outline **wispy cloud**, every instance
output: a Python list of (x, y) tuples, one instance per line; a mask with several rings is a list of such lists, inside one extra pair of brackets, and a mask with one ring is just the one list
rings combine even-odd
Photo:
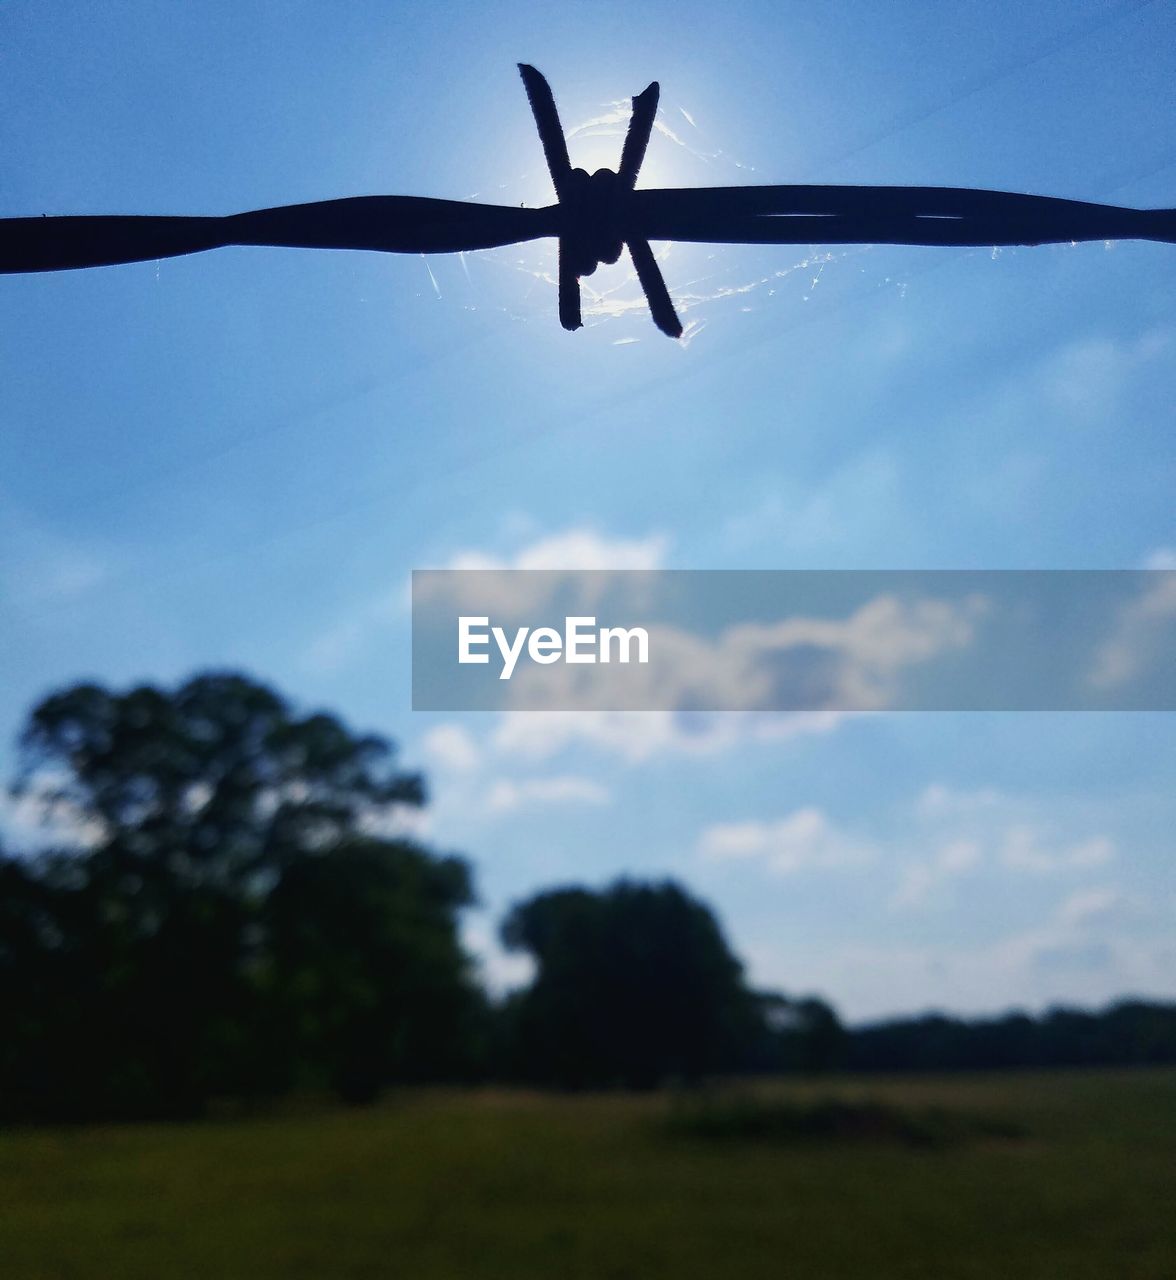
[(1176, 570), (1176, 547), (1157, 547), (1145, 557), (1142, 567), (1149, 570)]
[(1068, 344), (1048, 357), (1042, 368), (1041, 377), (1047, 400), (1071, 419), (1083, 420), (1104, 418), (1114, 410), (1127, 387), (1142, 368), (1165, 356), (1172, 348), (1176, 335), (1169, 329), (1156, 329), (1132, 339), (1095, 336)]
[(1122, 607), (1112, 621), (1108, 636), (1098, 650), (1089, 677), (1090, 684), (1097, 689), (1115, 689), (1130, 683), (1162, 661), (1170, 661), (1176, 637), (1176, 570), (1155, 570), (1155, 582), (1148, 582), (1135, 599)]
[(902, 868), (898, 886), (890, 900), (890, 906), (898, 908), (923, 906), (944, 886), (980, 865), (984, 857), (982, 845), (974, 839), (962, 837), (946, 841), (923, 860), (910, 862)]
[(755, 860), (762, 863), (772, 874), (789, 875), (799, 872), (841, 870), (862, 867), (876, 860), (879, 851), (874, 844), (835, 826), (821, 809), (807, 807), (774, 821), (752, 821), (712, 825), (703, 832), (698, 841), (699, 853), (705, 860), (719, 862)]
[[(987, 602), (978, 596), (958, 600), (918, 599), (907, 601), (881, 593), (843, 617), (789, 616), (770, 622), (729, 625), (714, 637), (673, 624), (647, 622), (649, 644), (658, 660), (618, 670), (597, 665), (531, 666), (516, 674), (504, 694), (511, 709), (549, 711), (555, 709), (593, 710), (615, 706), (620, 695), (629, 707), (680, 710), (715, 708), (747, 711), (776, 708), (821, 711), (873, 711), (893, 705), (904, 673), (971, 644), (978, 620), (987, 613)], [(554, 597), (563, 580), (554, 577), (548, 580), (507, 580), (501, 590), (533, 593), (535, 606)], [(437, 590), (447, 590), (449, 582), (438, 579)], [(603, 581), (597, 589), (603, 594), (610, 584)]]
[[(435, 567), (454, 570), (642, 570), (662, 568), (670, 540), (660, 532), (632, 538), (609, 536), (589, 526), (578, 526), (532, 537), (501, 553), (474, 547), (455, 551)], [(300, 665), (317, 674), (338, 672), (359, 659), (379, 637), (408, 624), (411, 599), (408, 582), (403, 580), (376, 593), (316, 635), (304, 648)], [(523, 609), (531, 602), (526, 598), (514, 602)], [(536, 584), (535, 590), (547, 590)]]
[(883, 876), (882, 897), (894, 911), (949, 906), (955, 886), (982, 873), (988, 876), (1080, 877), (1105, 868), (1118, 854), (1114, 841), (1101, 832), (1065, 833), (1044, 803), (991, 790), (960, 791), (935, 783), (901, 806), (894, 821), (866, 832), (859, 821), (851, 826), (821, 808), (806, 806), (778, 818), (756, 818), (707, 826), (698, 836), (697, 853), (705, 863), (748, 864), (774, 874), (869, 868)]
[(756, 712), (688, 713), (664, 711), (626, 712), (583, 710), (537, 714), (517, 711), (505, 712), (490, 735), (491, 749), (514, 758), (549, 760), (569, 750), (585, 747), (600, 755), (614, 757), (633, 765), (669, 756), (710, 756), (752, 743), (775, 743), (806, 735), (831, 733), (846, 717), (832, 712), (796, 713), (764, 713)]
[(0, 594), (7, 608), (34, 611), (80, 600), (95, 593), (109, 581), (113, 572), (111, 553), (62, 535), (19, 511), (4, 495), (0, 494)]
[(1088, 872), (1106, 865), (1116, 856), (1116, 845), (1107, 835), (1097, 832), (1073, 836), (1059, 831), (1057, 820), (1041, 801), (1005, 794), (993, 788), (959, 789), (933, 783), (922, 790), (910, 808), (910, 823), (905, 835), (917, 852), (905, 859), (898, 888), (890, 901), (895, 908), (928, 906), (955, 881), (984, 867), (1006, 873), (1044, 875)]
[(1005, 832), (1000, 843), (999, 855), (1001, 863), (1011, 870), (1042, 874), (1101, 867), (1115, 857), (1115, 845), (1107, 836), (1098, 835), (1072, 843), (1051, 842), (1042, 831), (1026, 824), (1016, 824)]
[(460, 724), (444, 723), (431, 728), (422, 740), (422, 746), (428, 758), (443, 770), (465, 773), (475, 769), (481, 764), (482, 752), (470, 731)]
[(532, 540), (507, 553), (493, 553), (477, 549), (462, 550), (454, 555), (441, 567), (456, 570), (554, 570), (577, 571), (608, 570), (650, 570), (662, 567), (670, 542), (665, 535), (657, 533), (638, 538), (609, 537), (588, 525), (551, 533)]
[(610, 802), (611, 794), (605, 786), (587, 777), (563, 775), (517, 780), (502, 779), (493, 784), (487, 798), (487, 807), (494, 812), (511, 812), (538, 807), (577, 805), (603, 806)]

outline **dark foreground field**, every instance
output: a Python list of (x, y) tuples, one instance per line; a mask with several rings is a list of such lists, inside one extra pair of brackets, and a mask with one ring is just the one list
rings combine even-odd
[[(353, 1277), (598, 1280), (711, 1277), (934, 1277), (1163, 1278), (1176, 1273), (1176, 1071), (1159, 1070), (837, 1082), (836, 1086), (773, 1086), (768, 1095), (789, 1104), (762, 1133), (741, 1122), (725, 1126), (726, 1110), (674, 1112), (685, 1125), (665, 1125), (672, 1104), (665, 1096), (560, 1098), (508, 1093), (422, 1094), (392, 1099), (373, 1111), (328, 1111), (199, 1125), (0, 1132), (0, 1273), (15, 1280), (75, 1277), (348, 1280)], [(778, 1117), (806, 1117), (817, 1098), (875, 1099), (897, 1109), (879, 1114), (919, 1118), (947, 1108), (943, 1140), (920, 1141), (923, 1129), (866, 1125), (858, 1133), (792, 1135)]]

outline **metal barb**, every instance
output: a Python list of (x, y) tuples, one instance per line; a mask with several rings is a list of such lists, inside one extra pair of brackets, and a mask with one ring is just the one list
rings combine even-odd
[(626, 246), (656, 325), (667, 336), (680, 337), (683, 329), (658, 264), (646, 238), (633, 229), (631, 198), (654, 126), (660, 91), (656, 80), (632, 99), (632, 112), (617, 171), (602, 169), (589, 176), (583, 169), (572, 169), (555, 101), (546, 78), (532, 65), (518, 64), (559, 204), (561, 230), (559, 237), (559, 314), (562, 327), (571, 332), (583, 326), (579, 279), (592, 274), (600, 263), (615, 263)]

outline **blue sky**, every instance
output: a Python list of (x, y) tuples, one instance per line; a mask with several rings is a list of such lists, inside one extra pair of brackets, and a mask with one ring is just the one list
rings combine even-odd
[[(72, 679), (172, 681), (206, 665), (249, 668), (307, 705), (326, 705), (395, 738), (432, 779), (428, 838), (473, 858), (485, 906), (467, 925), (496, 983), (518, 973), (488, 940), (505, 905), (542, 884), (671, 873), (713, 902), (756, 982), (824, 993), (854, 1019), (933, 1006), (973, 1011), (1105, 999), (1122, 992), (1176, 995), (1176, 717), (1158, 714), (892, 714), (846, 719), (722, 718), (692, 733), (659, 716), (430, 716), (409, 711), (407, 582), (411, 569), (475, 563), (527, 567), (826, 568), (1128, 568), (1176, 563), (1172, 370), (1176, 352), (1176, 249), (1126, 243), (993, 251), (886, 247), (669, 248), (662, 266), (688, 328), (682, 345), (655, 332), (623, 267), (602, 275), (586, 329), (569, 336), (557, 326), (550, 245), (447, 259), (246, 249), (102, 270), (0, 279), (0, 770), (31, 702)], [(10, 4), (0, 14), (0, 214), (214, 213), (353, 194), (402, 193), (542, 204), (551, 197), (515, 62), (533, 61), (552, 81), (577, 164), (615, 160), (624, 124), (614, 105), (659, 78), (663, 109), (642, 178), (648, 186), (810, 181), (987, 186), (1146, 206), (1176, 205), (1176, 11), (1166, 4), (584, 5)], [(11, 840), (29, 839), (28, 814), (7, 806)]]

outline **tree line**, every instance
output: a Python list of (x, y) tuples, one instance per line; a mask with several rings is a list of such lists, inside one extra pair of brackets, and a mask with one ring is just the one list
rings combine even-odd
[(676, 883), (620, 881), (599, 891), (576, 887), (550, 889), (514, 906), (501, 926), (503, 942), (533, 959), (534, 979), (501, 1001), (489, 997), (460, 941), (460, 913), (475, 902), (470, 864), (400, 834), (402, 812), (425, 804), (424, 779), (400, 767), (393, 744), (324, 713), (302, 714), (276, 691), (240, 673), (209, 673), (170, 689), (145, 684), (122, 692), (84, 683), (53, 693), (33, 708), (21, 738), (15, 795), (73, 835), (42, 853), (0, 852), (0, 1119), (51, 1120), (199, 1116), (215, 1098), (261, 1099), (299, 1088), (329, 1088), (347, 1102), (366, 1103), (388, 1084), (498, 1080), (568, 1088), (647, 1087), (734, 1072), (979, 1065), (1031, 1062), (1176, 1059), (1176, 1010), (1141, 1006), (1111, 1013), (1101, 1033), (1064, 1017), (985, 1024), (927, 1020), (847, 1032), (826, 1002), (753, 990), (711, 910)]
[(1176, 1062), (1176, 1003), (1124, 999), (1099, 1012), (1055, 1006), (1036, 1018), (1022, 1012), (969, 1020), (938, 1014), (888, 1021), (855, 1029), (847, 1040), (842, 1065), (851, 1069), (869, 1071), (930, 1071), (987, 1070), (1016, 1067), (1129, 1066)]

